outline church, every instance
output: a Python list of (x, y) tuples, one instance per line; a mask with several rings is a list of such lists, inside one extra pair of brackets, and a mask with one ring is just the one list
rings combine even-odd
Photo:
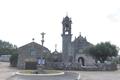
[(71, 31), (72, 27), (71, 29), (72, 25), (71, 27), (72, 22), (71, 17), (70, 19), (67, 15), (64, 19), (63, 17), (62, 26), (63, 26), (62, 31), (62, 59), (63, 63), (67, 65), (69, 63), (78, 63), (82, 66), (87, 66), (96, 64), (95, 63), (95, 61), (92, 56), (89, 56), (91, 55), (85, 53), (85, 50), (88, 48), (93, 46), (93, 44), (89, 43), (86, 38), (87, 37), (83, 37), (81, 34), (76, 38), (74, 38), (76, 39), (72, 41), (72, 33)]
[(71, 26), (72, 22), (71, 17), (70, 19), (67, 15), (64, 19), (63, 17), (62, 26), (62, 51), (60, 54), (56, 49), (55, 52), (51, 53), (49, 49), (35, 42), (32, 42), (20, 47), (19, 49), (18, 47), (18, 62), (17, 67), (21, 69), (36, 69), (38, 64), (38, 62), (41, 58), (41, 57), (45, 59), (45, 62), (44, 67), (48, 69), (50, 68), (55, 69), (55, 68), (58, 69), (64, 69), (67, 65), (67, 67), (71, 67), (73, 70), (77, 65), (77, 69), (81, 67), (88, 66), (94, 66), (95, 64), (95, 59), (93, 59), (93, 57), (86, 53), (86, 49), (94, 45), (92, 44), (91, 43), (87, 41), (86, 37), (84, 37), (80, 34), (77, 38), (74, 38), (76, 39), (72, 41), (72, 34), (71, 30), (72, 30)]

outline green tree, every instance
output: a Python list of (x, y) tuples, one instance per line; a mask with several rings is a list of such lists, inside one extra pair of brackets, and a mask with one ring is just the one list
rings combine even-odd
[(12, 66), (16, 66), (17, 64), (18, 55), (17, 52), (17, 46), (5, 41), (0, 40), (0, 55), (11, 55), (10, 60), (10, 65)]
[(0, 40), (0, 55), (7, 55), (12, 54), (17, 47), (17, 46), (5, 41)]
[(104, 44), (103, 42), (101, 43), (96, 45), (90, 48), (88, 49), (90, 50), (88, 50), (91, 55), (97, 60), (98, 60), (103, 63), (104, 63), (105, 60), (109, 57), (117, 56), (118, 55), (118, 51), (115, 45), (113, 45), (109, 42), (105, 42)]

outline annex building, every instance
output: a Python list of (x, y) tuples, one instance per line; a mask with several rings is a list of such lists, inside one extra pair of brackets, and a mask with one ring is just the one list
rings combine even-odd
[(39, 59), (42, 57), (42, 58), (45, 58), (42, 56), (46, 56), (47, 54), (51, 54), (50, 53), (49, 49), (35, 42), (32, 42), (27, 44), (23, 46), (22, 45), (19, 49), (18, 47), (18, 60), (17, 67), (20, 69), (36, 69), (37, 68), (38, 60)]

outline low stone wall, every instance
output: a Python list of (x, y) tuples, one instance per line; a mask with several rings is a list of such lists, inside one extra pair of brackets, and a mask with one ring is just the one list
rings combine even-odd
[(117, 70), (117, 64), (112, 64), (114, 63), (109, 64), (103, 63), (95, 64), (93, 65), (81, 66), (81, 64), (77, 63), (66, 64), (59, 62), (48, 62), (50, 63), (46, 63), (44, 66), (44, 68), (49, 69), (53, 69), (66, 70), (75, 70), (88, 71), (110, 71)]
[(110, 71), (117, 70), (117, 64), (113, 63), (109, 64), (103, 63), (99, 63), (98, 65), (97, 63), (97, 68), (98, 66), (99, 70), (106, 71)]

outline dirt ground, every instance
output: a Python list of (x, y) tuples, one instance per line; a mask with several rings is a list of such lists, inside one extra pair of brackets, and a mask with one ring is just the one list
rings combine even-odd
[[(76, 71), (79, 72), (81, 76), (81, 80), (120, 80), (120, 67), (118, 71)], [(19, 70), (16, 69), (12, 69), (14, 68), (9, 67), (9, 63), (5, 62), (0, 62), (0, 80), (10, 80), (8, 78), (13, 75), (14, 75), (15, 72)]]

